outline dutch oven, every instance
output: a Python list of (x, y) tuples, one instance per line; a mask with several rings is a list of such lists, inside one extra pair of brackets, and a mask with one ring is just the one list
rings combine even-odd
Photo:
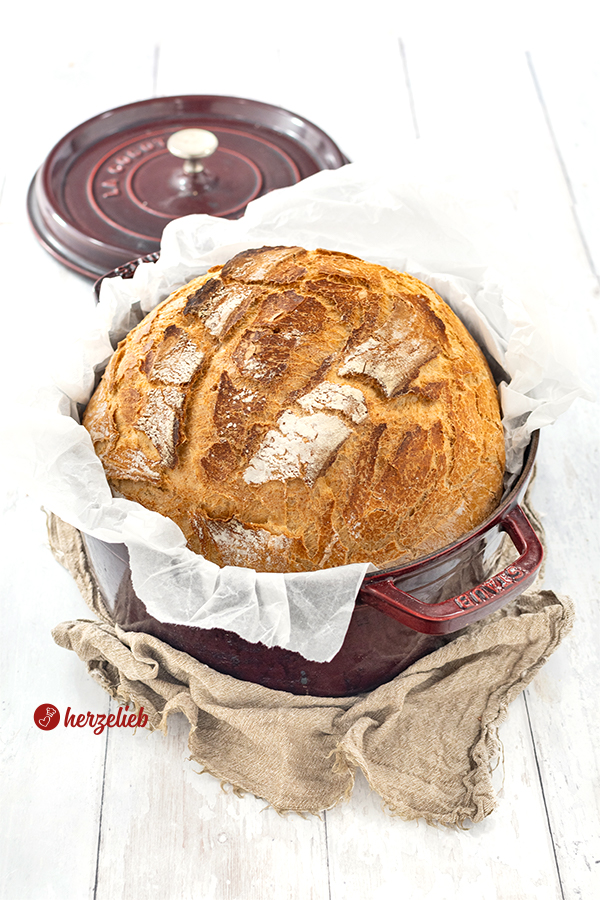
[[(110, 544), (83, 534), (88, 557), (107, 607), (123, 630), (149, 633), (220, 672), (274, 689), (316, 696), (349, 696), (371, 690), (393, 678), (414, 662), (460, 634), (466, 626), (491, 614), (522, 593), (535, 579), (543, 557), (542, 547), (520, 504), (531, 478), (539, 441), (539, 432), (533, 433), (518, 478), (492, 515), (473, 531), (443, 549), (406, 564), (368, 573), (363, 580), (343, 645), (330, 662), (314, 662), (293, 651), (248, 642), (233, 632), (164, 623), (152, 617), (133, 589), (127, 549), (124, 544)], [(158, 254), (149, 255), (112, 271), (96, 282), (96, 294), (105, 277), (131, 278), (140, 262), (153, 262)], [(505, 534), (512, 541), (518, 559), (496, 572)]]

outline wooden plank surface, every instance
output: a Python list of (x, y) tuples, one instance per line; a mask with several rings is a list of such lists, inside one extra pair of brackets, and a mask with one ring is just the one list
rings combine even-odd
[[(158, 898), (221, 900), (386, 898), (397, 894), (427, 900), (496, 898), (500, 900), (591, 900), (600, 895), (598, 590), (599, 420), (597, 405), (581, 400), (543, 435), (534, 494), (548, 540), (545, 585), (576, 600), (576, 629), (512, 708), (501, 730), (505, 761), (496, 774), (501, 804), (486, 821), (463, 832), (404, 822), (385, 813), (376, 794), (359, 777), (350, 801), (316, 818), (280, 817), (254, 797), (237, 798), (188, 762), (185, 720), (173, 716), (168, 736), (117, 729), (101, 736), (62, 727), (46, 734), (33, 727), (32, 712), (41, 703), (106, 713), (110, 702), (74, 655), (55, 646), (50, 628), (62, 621), (87, 615), (73, 581), (49, 554), (43, 514), (5, 472), (2, 483), (2, 595), (4, 632), (1, 739), (2, 801), (0, 895), (8, 900)], [(30, 178), (54, 142), (78, 123), (111, 107), (151, 96), (193, 92), (241, 95), (287, 107), (322, 126), (354, 161), (377, 167), (382, 158), (457, 191), (457, 217), (476, 232), (481, 251), (527, 305), (545, 339), (595, 387), (598, 383), (599, 75), (594, 54), (577, 52), (575, 36), (591, 28), (584, 7), (575, 2), (566, 17), (532, 4), (509, 4), (487, 20), (479, 4), (423, 4), (402, 10), (386, 2), (359, 7), (306, 3), (292, 25), (280, 19), (280, 6), (268, 3), (203, 9), (184, 3), (173, 17), (152, 0), (134, 27), (102, 23), (91, 30), (77, 5), (61, 4), (62, 18), (44, 9), (32, 30), (28, 54), (4, 36), (2, 66), (4, 121), (15, 135), (30, 135), (35, 121), (35, 140), (3, 142), (0, 205), (5, 351), (0, 356), (0, 377), (10, 400), (17, 371), (33, 384), (55, 350), (55, 338), (68, 327), (76, 335), (92, 306), (90, 283), (59, 265), (38, 246), (26, 220), (25, 197)], [(12, 34), (25, 28), (26, 12), (11, 11)], [(560, 39), (562, 65), (555, 64)]]

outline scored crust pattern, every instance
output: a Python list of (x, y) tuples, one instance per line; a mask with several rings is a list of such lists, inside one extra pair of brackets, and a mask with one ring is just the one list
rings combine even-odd
[(453, 312), (431, 288), (414, 278), (339, 252), (285, 246), (245, 251), (174, 292), (120, 343), (83, 419), (115, 492), (172, 518), (182, 529), (191, 549), (220, 565), (246, 566), (272, 572), (303, 571), (368, 560), (380, 568), (440, 549), (481, 523), (495, 508), (501, 496), (504, 467), (504, 443), (496, 388), (481, 351)]

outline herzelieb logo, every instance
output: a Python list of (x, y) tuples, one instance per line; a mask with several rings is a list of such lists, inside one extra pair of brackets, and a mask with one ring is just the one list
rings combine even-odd
[(58, 710), (53, 704), (42, 704), (34, 711), (34, 721), (38, 728), (48, 731), (54, 729), (60, 723), (60, 715)]
[[(76, 714), (71, 712), (71, 707), (68, 707), (64, 717), (64, 726), (82, 728), (88, 725), (93, 729), (94, 734), (101, 735), (105, 728), (117, 727), (144, 728), (148, 722), (148, 717), (142, 706), (138, 713), (129, 713), (129, 705), (124, 708), (119, 707), (116, 714), (92, 714), (89, 710), (85, 713)], [(49, 731), (55, 728), (60, 722), (60, 714), (57, 708), (51, 704), (42, 704), (34, 711), (34, 721), (38, 728)]]

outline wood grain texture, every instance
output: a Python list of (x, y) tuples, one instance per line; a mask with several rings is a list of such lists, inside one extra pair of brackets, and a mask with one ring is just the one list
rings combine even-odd
[[(0, 537), (5, 562), (2, 588), (4, 645), (1, 660), (2, 706), (2, 737), (0, 757), (2, 776), (3, 839), (1, 843), (3, 896), (18, 898), (90, 896), (93, 888), (101, 804), (105, 739), (90, 732), (58, 727), (46, 734), (34, 726), (33, 713), (39, 705), (50, 702), (64, 715), (67, 708), (105, 712), (109, 702), (102, 689), (89, 678), (81, 678), (81, 669), (54, 645), (49, 632), (57, 622), (81, 613), (79, 594), (67, 572), (59, 567), (49, 552), (45, 532), (45, 516), (33, 502), (14, 490), (9, 491), (5, 482)], [(70, 849), (76, 833), (80, 851), (74, 855)]]
[[(495, 772), (494, 780), (501, 799), (497, 810), (481, 824), (464, 830), (431, 829), (419, 822), (406, 823), (382, 814), (380, 801), (363, 779), (357, 780), (352, 803), (327, 813), (328, 844), (332, 861), (332, 900), (354, 900), (366, 896), (381, 899), (392, 896), (395, 885), (405, 884), (409, 896), (435, 898), (460, 896), (468, 898), (489, 897), (495, 900), (535, 897), (561, 900), (560, 885), (539, 782), (535, 774), (532, 746), (523, 703), (519, 700), (513, 707), (501, 733), (504, 747), (504, 763)], [(363, 830), (361, 821), (379, 819), (378, 828)]]
[[(196, 766), (185, 759), (187, 724), (180, 715), (171, 717), (168, 737), (159, 733), (145, 736), (141, 747), (126, 733), (111, 732), (107, 763), (97, 887), (97, 898), (163, 898), (167, 889), (172, 897), (213, 899), (249, 897), (265, 900), (274, 896), (289, 898), (319, 896), (327, 879), (326, 835), (323, 821), (316, 818), (281, 817), (263, 801), (251, 797), (239, 798), (211, 776), (199, 774)], [(169, 883), (165, 883), (166, 867), (169, 872)], [(133, 862), (142, 859), (143, 865)]]
[[(42, 702), (100, 713), (109, 710), (106, 696), (73, 655), (54, 646), (49, 630), (60, 621), (87, 616), (73, 582), (50, 555), (39, 505), (15, 488), (13, 472), (4, 473), (2, 485), (2, 593), (4, 635), (0, 764), (3, 776), (0, 893), (8, 900), (114, 900), (140, 898), (221, 900), (386, 898), (395, 894), (425, 899), (592, 900), (600, 895), (598, 577), (599, 437), (597, 405), (579, 399), (557, 424), (543, 431), (533, 500), (544, 521), (548, 546), (545, 586), (574, 598), (577, 615), (575, 630), (513, 707), (500, 732), (505, 752), (503, 770), (498, 770), (499, 806), (490, 818), (462, 833), (390, 818), (364, 780), (358, 780), (351, 800), (317, 818), (279, 817), (260, 800), (236, 797), (187, 762), (184, 722), (174, 718), (168, 737), (114, 730), (107, 737), (61, 727), (45, 735), (34, 727), (32, 712)], [(545, 339), (595, 388), (598, 383), (598, 221), (600, 120), (597, 99), (598, 76), (589, 7), (577, 0), (566, 9), (510, 1), (493, 13), (472, 2), (419, 4), (404, 10), (380, 1), (358, 10), (308, 1), (291, 29), (279, 17), (280, 6), (266, 1), (206, 9), (185, 1), (173, 16), (154, 0), (149, 0), (133, 28), (103, 19), (91, 32), (78, 4), (65, 0), (32, 18), (24, 9), (10, 11), (8, 35), (28, 32), (28, 51), (5, 39), (0, 68), (6, 91), (2, 116), (16, 134), (35, 132), (35, 141), (5, 143), (0, 164), (0, 241), (4, 334), (16, 336), (31, 322), (27, 347), (11, 336), (0, 358), (4, 408), (13, 395), (16, 377), (35, 385), (66, 328), (77, 335), (93, 305), (90, 283), (63, 268), (39, 247), (26, 221), (25, 196), (32, 175), (56, 140), (81, 121), (111, 107), (159, 94), (202, 92), (245, 96), (293, 109), (325, 129), (351, 158), (377, 166), (384, 156), (402, 169), (416, 154), (432, 180), (463, 192), (456, 211), (467, 229), (476, 221), (478, 246), (529, 309)]]

